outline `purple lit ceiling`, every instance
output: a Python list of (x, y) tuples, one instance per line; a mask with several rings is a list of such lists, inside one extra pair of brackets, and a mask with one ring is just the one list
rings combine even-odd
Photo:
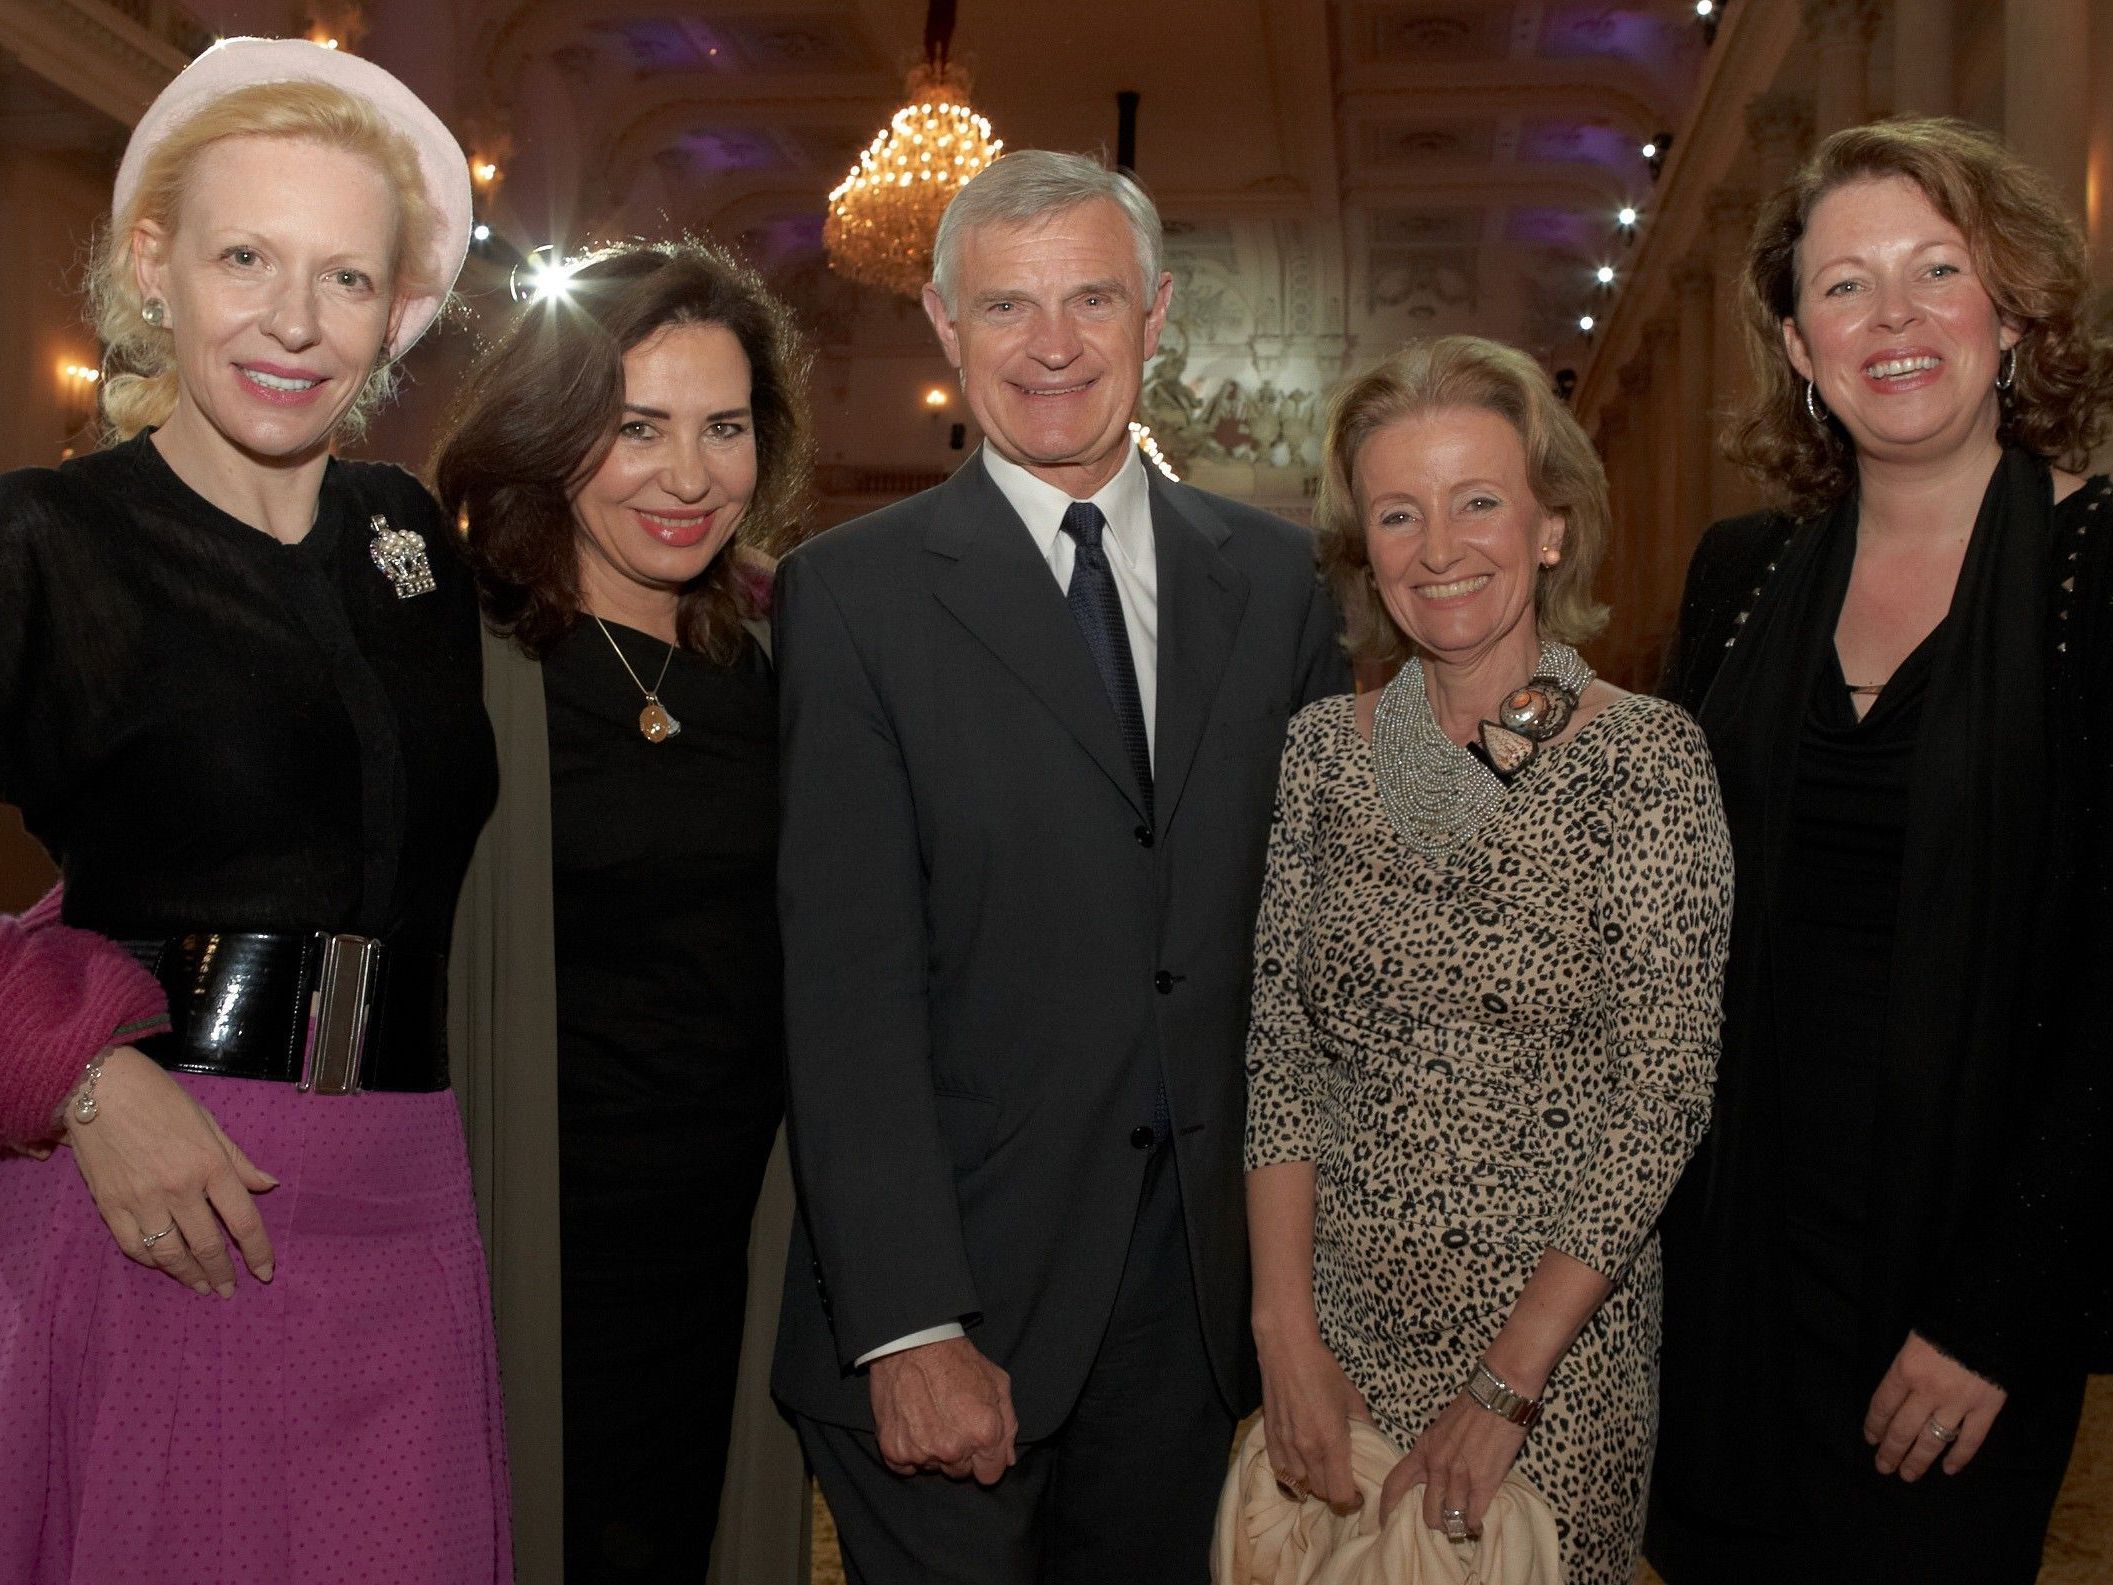
[(692, 165), (702, 174), (710, 175), (787, 168), (793, 163), (778, 140), (767, 132), (756, 128), (736, 126), (718, 126), (695, 130), (682, 136), (681, 147), (690, 155)]
[(1538, 206), (1520, 206), (1509, 210), (1504, 232), (1505, 240), (1512, 243), (1561, 247), (1584, 251), (1608, 246), (1613, 230), (1611, 221), (1575, 209)]
[(1541, 50), (1550, 58), (1615, 56), (1641, 62), (1668, 54), (1670, 43), (1664, 14), (1671, 6), (1651, 7), (1580, 3), (1550, 7), (1542, 29)]
[(726, 58), (727, 40), (709, 24), (692, 18), (628, 18), (593, 24), (593, 30), (615, 45), (636, 71), (647, 73), (716, 70), (733, 63)]
[(1638, 163), (1636, 135), (1602, 123), (1550, 119), (1527, 122), (1521, 131), (1519, 146), (1521, 159), (1559, 163), (1593, 163), (1628, 174)]

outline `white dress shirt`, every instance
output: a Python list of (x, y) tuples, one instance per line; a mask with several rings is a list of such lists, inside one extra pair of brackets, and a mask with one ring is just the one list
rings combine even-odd
[[(1102, 541), (1122, 605), (1149, 748), (1156, 756), (1156, 664), (1158, 617), (1156, 544), (1151, 517), (1149, 488), (1142, 453), (1133, 445), (1115, 475), (1090, 499), (1107, 521)], [(1074, 498), (1000, 455), (987, 444), (981, 448), (981, 458), (991, 478), (1020, 517), (1061, 590), (1068, 591), (1076, 554), (1076, 542), (1062, 530), (1063, 517)]]
[[(1156, 766), (1156, 662), (1158, 616), (1156, 542), (1151, 517), (1149, 487), (1141, 453), (1134, 445), (1114, 476), (1091, 499), (1107, 523), (1102, 542), (1123, 610), (1150, 753)], [(1061, 590), (1068, 593), (1076, 555), (1076, 543), (1062, 528), (1063, 517), (1074, 498), (985, 446), (980, 451), (983, 466), (1026, 527)], [(950, 1321), (906, 1335), (859, 1356), (855, 1367), (925, 1344), (966, 1335), (959, 1321)]]

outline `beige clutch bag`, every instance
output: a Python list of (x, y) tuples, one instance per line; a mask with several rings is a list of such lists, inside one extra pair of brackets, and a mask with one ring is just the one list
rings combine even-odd
[(1539, 1492), (1513, 1472), (1493, 1499), (1479, 1539), (1455, 1543), (1423, 1523), (1419, 1494), (1406, 1495), (1384, 1528), (1377, 1521), (1381, 1486), (1402, 1455), (1378, 1430), (1360, 1420), (1351, 1425), (1351, 1463), (1365, 1505), (1355, 1514), (1340, 1517), (1319, 1500), (1294, 1501), (1278, 1488), (1267, 1456), (1263, 1423), (1258, 1417), (1238, 1451), (1221, 1497), (1212, 1552), (1213, 1585), (1560, 1585), (1562, 1577), (1554, 1517)]

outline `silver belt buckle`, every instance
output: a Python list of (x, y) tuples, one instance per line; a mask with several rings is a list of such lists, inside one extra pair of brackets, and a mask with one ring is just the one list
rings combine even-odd
[(353, 1095), (358, 1093), (373, 994), (377, 982), (381, 942), (374, 938), (340, 933), (323, 939), (313, 1028), (298, 1089), (323, 1095)]

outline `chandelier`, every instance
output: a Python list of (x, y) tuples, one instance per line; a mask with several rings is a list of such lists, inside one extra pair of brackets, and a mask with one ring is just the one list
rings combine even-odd
[(970, 105), (967, 74), (946, 61), (954, 8), (949, 0), (932, 0), (926, 35), (927, 58), (908, 77), (908, 99), (829, 196), (822, 241), (831, 266), (854, 281), (917, 298), (930, 275), (932, 245), (942, 213), (957, 190), (1001, 155), (1002, 142), (991, 137), (991, 124)]

